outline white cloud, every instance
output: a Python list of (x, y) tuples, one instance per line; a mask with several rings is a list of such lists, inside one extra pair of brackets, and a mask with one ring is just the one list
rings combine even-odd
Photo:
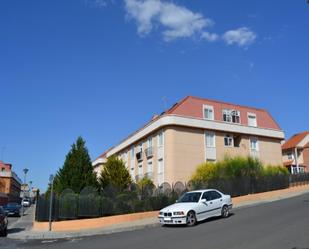
[(215, 40), (215, 34), (206, 33), (205, 28), (212, 26), (214, 23), (211, 19), (205, 18), (201, 13), (195, 13), (188, 9), (182, 6), (160, 0), (124, 0), (127, 13), (128, 16), (136, 21), (139, 35), (144, 35), (150, 33), (153, 29), (155, 27), (161, 28), (164, 40), (167, 41), (171, 41), (180, 38), (188, 38), (196, 35), (206, 39), (207, 40)]
[(230, 30), (224, 33), (223, 38), (225, 42), (229, 45), (237, 44), (238, 46), (242, 47), (246, 47), (254, 42), (257, 36), (255, 33), (248, 28), (246, 27), (242, 27), (234, 30)]
[(218, 40), (219, 38), (219, 36), (218, 35), (214, 33), (210, 33), (205, 31), (205, 33), (204, 31), (201, 35), (201, 39), (202, 38), (208, 41), (213, 42)]

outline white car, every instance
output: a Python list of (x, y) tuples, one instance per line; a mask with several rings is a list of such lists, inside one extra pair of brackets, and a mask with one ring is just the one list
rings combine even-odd
[(160, 210), (158, 217), (159, 218), (159, 222), (163, 225), (167, 224), (170, 225), (187, 224), (189, 226), (193, 226), (199, 221), (212, 217), (221, 216), (225, 218), (229, 216), (230, 211), (232, 208), (232, 201), (230, 195), (226, 195), (217, 190), (213, 189), (207, 189), (203, 190), (199, 190), (188, 192), (181, 196), (176, 203), (164, 208)]
[(30, 200), (28, 199), (23, 199), (22, 201), (22, 205), (25, 207), (29, 207), (30, 205)]

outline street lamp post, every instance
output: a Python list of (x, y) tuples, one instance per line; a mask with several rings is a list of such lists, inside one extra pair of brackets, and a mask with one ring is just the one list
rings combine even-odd
[(31, 206), (33, 198), (32, 193), (32, 185), (33, 181), (31, 179), (29, 182), (29, 192), (30, 204)]
[(51, 174), (49, 178), (50, 183), (51, 185), (50, 200), (49, 215), (49, 231), (53, 230), (52, 229), (52, 213), (53, 197), (53, 186), (54, 176)]
[(26, 180), (26, 176), (29, 170), (26, 168), (23, 169), (24, 175), (24, 180), (23, 189), (22, 204), (21, 202), (22, 206), (21, 204), (22, 208), (22, 216), (24, 215), (24, 211), (23, 200), (25, 198), (25, 194)]

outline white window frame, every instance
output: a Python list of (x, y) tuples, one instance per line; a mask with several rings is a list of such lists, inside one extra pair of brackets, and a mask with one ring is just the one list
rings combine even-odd
[[(214, 111), (214, 107), (209, 105), (203, 105), (203, 115), (204, 119), (210, 120), (214, 120), (214, 114), (215, 116)], [(209, 110), (212, 112), (208, 112), (212, 114), (211, 117), (206, 117), (205, 112), (206, 110), (210, 111)]]
[(151, 137), (147, 139), (147, 148), (149, 148), (153, 146), (153, 141), (152, 137)]
[[(162, 131), (160, 131), (157, 136), (157, 146), (159, 147), (163, 147), (164, 145), (164, 132)], [(162, 139), (162, 145), (160, 142), (160, 136)]]
[[(147, 163), (147, 173), (153, 173), (153, 160), (148, 160)], [(152, 165), (151, 166), (151, 167), (148, 166)]]
[[(234, 147), (234, 139), (233, 135), (229, 134), (225, 134), (224, 137), (224, 147)], [(228, 142), (228, 146), (226, 143), (226, 139), (229, 139), (227, 140)]]
[[(248, 121), (248, 126), (255, 127), (257, 127), (257, 115), (254, 113), (247, 113)], [(250, 124), (250, 117), (254, 117), (255, 119), (255, 124), (253, 125)]]
[[(259, 142), (258, 138), (254, 137), (251, 137), (249, 140), (249, 142), (250, 150), (253, 151), (259, 152)], [(256, 142), (256, 146), (255, 147), (257, 148), (252, 148), (251, 144), (252, 146), (252, 141), (255, 141)]]
[[(205, 131), (205, 147), (208, 148), (216, 148), (216, 137), (215, 132), (209, 131)], [(212, 144), (209, 144), (207, 140), (207, 137), (212, 137)]]
[(142, 163), (138, 165), (138, 176), (143, 176), (143, 164)]
[[(236, 124), (241, 124), (241, 116), (240, 111), (231, 109), (223, 109), (222, 112), (222, 118), (223, 122), (231, 123)], [(239, 122), (233, 122), (233, 116), (235, 116), (231, 113), (236, 112), (238, 117), (239, 117)], [(224, 120), (224, 115), (226, 116), (226, 120)]]

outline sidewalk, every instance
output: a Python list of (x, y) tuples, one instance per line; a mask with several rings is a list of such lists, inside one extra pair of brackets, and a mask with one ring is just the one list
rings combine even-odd
[(23, 216), (21, 216), (17, 221), (8, 224), (8, 233), (10, 233), (10, 235), (19, 234), (23, 232), (29, 232), (31, 231), (35, 215), (35, 205), (30, 206), (25, 212)]
[[(29, 215), (23, 216), (20, 220), (13, 224), (13, 227), (9, 227), (9, 231), (8, 238), (15, 239), (54, 239), (69, 238), (85, 236), (99, 235), (108, 234), (127, 231), (131, 231), (148, 227), (153, 227), (160, 226), (158, 220), (156, 216), (150, 218), (113, 225), (98, 229), (86, 229), (75, 231), (65, 231), (67, 232), (55, 231), (50, 232), (48, 231), (36, 231), (32, 230), (32, 223), (34, 219), (34, 208), (31, 210), (29, 210)], [(292, 187), (288, 189), (272, 191), (263, 193), (249, 195), (233, 198), (234, 209), (246, 207), (274, 201), (280, 200), (297, 196), (307, 193), (309, 193), (309, 184), (304, 186)]]

